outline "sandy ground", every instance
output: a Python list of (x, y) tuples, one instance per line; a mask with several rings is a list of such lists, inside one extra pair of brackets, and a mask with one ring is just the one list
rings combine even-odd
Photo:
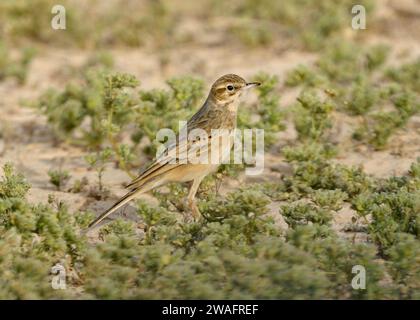
[[(58, 191), (49, 183), (48, 170), (60, 167), (71, 172), (72, 177), (68, 185), (72, 185), (73, 181), (86, 176), (91, 183), (96, 181), (95, 173), (88, 170), (87, 165), (83, 158), (86, 153), (82, 149), (64, 144), (56, 145), (44, 118), (31, 109), (21, 106), (21, 99), (36, 99), (47, 87), (64, 87), (67, 80), (61, 74), (66, 65), (80, 66), (92, 52), (70, 49), (55, 49), (42, 46), (30, 69), (27, 85), (21, 86), (10, 80), (0, 82), (0, 124), (5, 132), (5, 138), (0, 143), (0, 165), (10, 161), (25, 175), (32, 186), (29, 195), (30, 201), (45, 202), (50, 193), (70, 204), (72, 210), (88, 207), (98, 212), (113, 201), (94, 202), (82, 193), (78, 194)], [(241, 47), (226, 47), (221, 43), (210, 47), (207, 40), (168, 52), (170, 64), (163, 69), (160, 67), (159, 58), (149, 49), (121, 50), (111, 50), (115, 60), (117, 70), (134, 74), (140, 81), (143, 88), (147, 89), (164, 86), (165, 79), (174, 76), (194, 74), (204, 78), (209, 86), (214, 79), (225, 73), (236, 73), (246, 78), (260, 71), (278, 75), (283, 80), (286, 72), (298, 64), (312, 63), (317, 55), (297, 51), (269, 49), (250, 51)], [(420, 156), (420, 116), (412, 118), (407, 127), (393, 136), (387, 150), (376, 152), (364, 146), (343, 148), (336, 161), (348, 165), (362, 165), (366, 172), (375, 176), (384, 177), (404, 174), (415, 159)], [(393, 57), (408, 52), (413, 56), (420, 54), (419, 27), (420, 16), (407, 15), (404, 5), (411, 1), (387, 1), (378, 13), (386, 22), (381, 24), (382, 28), (387, 28), (399, 19), (405, 19), (410, 22), (384, 33), (380, 30), (372, 35), (367, 36), (366, 43), (385, 42), (391, 44), (393, 49)], [(266, 155), (265, 171), (258, 181), (277, 179), (290, 168), (282, 161), (278, 148)], [(124, 193), (123, 184), (130, 180), (128, 176), (120, 170), (108, 167), (104, 176), (104, 183), (111, 191), (112, 198), (120, 196)], [(352, 122), (340, 117), (336, 139), (344, 144), (350, 139)], [(334, 228), (341, 232), (353, 215), (352, 210), (346, 205), (335, 217)], [(226, 191), (232, 190), (244, 181), (249, 182), (254, 180), (243, 175), (238, 180), (225, 179), (222, 188)], [(293, 127), (288, 122), (288, 130), (279, 133), (279, 138), (286, 142), (293, 142), (296, 136)], [(282, 105), (286, 105), (292, 101), (295, 94), (282, 90)], [(278, 213), (279, 203), (271, 203), (270, 209), (273, 213)], [(420, 7), (420, 1), (413, 0), (416, 6)], [(275, 214), (283, 226), (282, 217)], [(417, 33), (413, 33), (413, 26), (417, 26)], [(151, 196), (144, 196), (151, 201)]]

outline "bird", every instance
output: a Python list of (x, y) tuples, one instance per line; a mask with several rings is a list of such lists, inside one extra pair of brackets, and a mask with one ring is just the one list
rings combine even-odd
[[(200, 213), (195, 201), (195, 196), (201, 182), (207, 175), (216, 171), (222, 160), (228, 156), (233, 144), (232, 132), (236, 129), (238, 108), (240, 103), (242, 94), (250, 88), (261, 85), (259, 82), (248, 82), (238, 75), (232, 74), (226, 74), (217, 79), (213, 84), (203, 105), (187, 122), (186, 129), (188, 133), (196, 131), (200, 133), (197, 139), (189, 139), (190, 135), (181, 137), (180, 132), (176, 137), (176, 141), (168, 145), (165, 150), (130, 183), (126, 186), (128, 192), (89, 224), (88, 230), (93, 228), (114, 212), (139, 195), (171, 182), (189, 182), (190, 186), (187, 198), (188, 206), (194, 219), (200, 219)], [(219, 156), (216, 161), (190, 161), (190, 155), (195, 154), (205, 155), (210, 158), (212, 153)], [(225, 144), (215, 143), (226, 134), (230, 135)], [(213, 142), (217, 149), (211, 148)]]

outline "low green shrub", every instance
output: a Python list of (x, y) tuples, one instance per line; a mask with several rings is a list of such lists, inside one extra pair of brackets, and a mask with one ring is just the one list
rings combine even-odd
[(418, 58), (406, 63), (396, 67), (390, 68), (387, 70), (386, 75), (392, 80), (420, 94), (420, 70), (419, 72), (420, 66), (420, 59)]
[(395, 290), (399, 299), (419, 299), (420, 285), (420, 248), (418, 236), (416, 238), (412, 235), (404, 233), (405, 234), (398, 234), (394, 245), (389, 248), (387, 252), (390, 260), (389, 267), (390, 265), (390, 273), (396, 284)]
[[(248, 45), (266, 45), (274, 40), (265, 34), (278, 32), (285, 41), (293, 39), (302, 47), (311, 50), (319, 50), (323, 49), (330, 39), (340, 38), (347, 27), (351, 16), (351, 7), (355, 4), (350, 1), (344, 1), (336, 2), (328, 0), (323, 0), (316, 3), (316, 4), (311, 1), (282, 1), (281, 3), (265, 0), (256, 2), (249, 0), (245, 1), (233, 1), (229, 6), (219, 3), (219, 8), (224, 14), (232, 12), (235, 16), (240, 15), (246, 23), (239, 21), (232, 27), (234, 34)], [(364, 6), (369, 14), (374, 10), (374, 1), (363, 1), (359, 3)]]
[(353, 207), (361, 217), (365, 217), (369, 216), (371, 220), (368, 227), (371, 237), (379, 244), (381, 249), (385, 252), (391, 246), (395, 244), (400, 234), (403, 233), (411, 234), (418, 238), (420, 234), (420, 229), (419, 198), (420, 200), (419, 178), (415, 174), (419, 162), (412, 164), (411, 173), (408, 177), (394, 177), (377, 183), (376, 187), (366, 193), (362, 193), (352, 200)]
[(52, 169), (48, 171), (48, 174), (50, 178), (50, 183), (51, 183), (58, 189), (56, 190), (61, 190), (61, 186), (62, 188), (68, 181), (71, 177), (70, 173), (68, 171), (59, 169), (58, 170), (54, 170)]
[[(86, 239), (79, 234), (79, 227), (75, 215), (69, 213), (67, 206), (60, 202), (53, 201), (49, 204), (39, 204), (35, 205), (28, 203), (25, 196), (29, 189), (29, 185), (20, 174), (15, 174), (11, 165), (7, 163), (3, 168), (3, 177), (0, 183), (0, 250), (2, 254), (0, 261), (1, 286), (0, 295), (1, 299), (33, 299), (59, 297), (64, 297), (65, 294), (51, 289), (50, 269), (57, 262), (65, 263), (74, 266), (81, 258), (81, 253), (86, 245)], [(74, 280), (69, 276), (69, 283)]]
[(390, 89), (389, 98), (394, 110), (388, 111), (377, 111), (367, 116), (361, 126), (355, 130), (353, 137), (358, 140), (366, 141), (377, 149), (383, 149), (386, 145), (390, 137), (399, 129), (404, 128), (411, 117), (420, 111), (420, 100), (418, 96), (411, 91), (405, 91), (397, 86), (392, 89)]
[(334, 108), (330, 101), (327, 100), (321, 101), (319, 97), (315, 94), (310, 92), (304, 91), (297, 99), (299, 103), (294, 111), (295, 114), (294, 119), (294, 123), (300, 140), (305, 140), (322, 141), (327, 130), (332, 127), (331, 114)]
[[(385, 68), (389, 51), (388, 47), (380, 44), (368, 47), (362, 47), (350, 41), (335, 41), (321, 55), (312, 67), (300, 65), (288, 73), (285, 82), (287, 86), (300, 86), (304, 89), (301, 94), (309, 95), (310, 92), (326, 95), (335, 112), (344, 112), (352, 116), (357, 116), (359, 124), (353, 132), (354, 139), (370, 145), (377, 149), (385, 148), (391, 136), (406, 125), (412, 116), (418, 113), (420, 109), (420, 101), (418, 89), (416, 83), (417, 60), (392, 68)], [(305, 110), (298, 109), (294, 117), (295, 126), (300, 137), (304, 136), (318, 138), (320, 129), (325, 129), (325, 123), (330, 127), (336, 124), (330, 120), (326, 122), (325, 114), (316, 118), (314, 114), (305, 117)], [(320, 128), (309, 122), (314, 121)]]
[[(56, 46), (99, 47), (109, 47), (119, 45), (134, 47), (150, 44), (162, 48), (173, 42), (173, 32), (178, 23), (174, 12), (168, 10), (168, 3), (163, 1), (147, 2), (135, 2), (129, 3), (119, 0), (111, 0), (107, 4), (87, 3), (80, 1), (64, 0), (59, 4), (65, 8), (66, 24), (66, 30), (54, 30), (51, 26), (51, 21), (56, 14), (52, 14), (52, 9), (57, 3), (52, 0), (34, 0), (29, 2), (24, 0), (3, 0), (0, 5), (0, 29), (2, 37), (11, 42), (20, 43), (26, 40), (30, 40), (46, 44), (52, 44)], [(132, 12), (141, 12), (142, 14), (133, 15)]]
[[(70, 213), (65, 204), (50, 196), (49, 203), (32, 205), (24, 198), (29, 187), (21, 175), (15, 174), (11, 166), (6, 164), (0, 184), (0, 251), (1, 297), (11, 299), (69, 298), (90, 299), (172, 299), (176, 298), (195, 299), (341, 299), (416, 298), (418, 290), (418, 235), (412, 233), (412, 224), (403, 225), (395, 234), (397, 240), (386, 249), (385, 263), (378, 261), (378, 252), (372, 244), (356, 244), (338, 237), (328, 224), (334, 211), (339, 209), (347, 196), (341, 191), (316, 190), (310, 194), (312, 203), (287, 206), (283, 207), (291, 227), (286, 233), (276, 225), (275, 219), (268, 214), (267, 197), (255, 187), (240, 189), (222, 198), (209, 194), (208, 200), (199, 202), (205, 218), (200, 221), (186, 224), (164, 205), (168, 198), (161, 198), (159, 207), (153, 207), (142, 201), (137, 202), (138, 222), (117, 219), (100, 230), (100, 240), (92, 244), (82, 231), (94, 216), (89, 212)], [(415, 186), (412, 181), (417, 179), (418, 163), (412, 166), (409, 176), (379, 183), (374, 192)], [(51, 288), (51, 269), (58, 262), (66, 268), (67, 290), (55, 290)], [(365, 267), (367, 274), (366, 290), (354, 290), (351, 285), (354, 275), (351, 271), (356, 264)], [(399, 213), (410, 213), (410, 201), (396, 193), (383, 199)], [(397, 223), (410, 220), (402, 218)], [(389, 274), (393, 280), (386, 280)], [(369, 232), (377, 232), (372, 227)]]
[(36, 53), (35, 49), (30, 47), (25, 48), (20, 50), (19, 58), (12, 58), (8, 47), (2, 42), (0, 42), (0, 81), (1, 81), (7, 78), (15, 78), (19, 84), (24, 84), (27, 78), (30, 65)]
[(299, 225), (305, 225), (309, 223), (318, 224), (322, 225), (327, 223), (327, 225), (332, 221), (333, 215), (331, 211), (327, 209), (320, 207), (314, 205), (310, 203), (291, 203), (293, 204), (282, 205), (280, 211), (286, 222), (290, 227), (294, 228)]

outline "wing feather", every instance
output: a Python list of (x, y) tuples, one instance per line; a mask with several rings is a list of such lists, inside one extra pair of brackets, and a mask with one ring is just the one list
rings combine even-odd
[(131, 181), (125, 188), (131, 189), (135, 189), (141, 187), (145, 183), (151, 179), (155, 177), (171, 170), (182, 165), (187, 164), (188, 160), (188, 154), (196, 151), (202, 148), (208, 148), (208, 142), (192, 141), (185, 142), (183, 139), (179, 144), (173, 144), (166, 150), (156, 159), (144, 170), (140, 173), (138, 177)]

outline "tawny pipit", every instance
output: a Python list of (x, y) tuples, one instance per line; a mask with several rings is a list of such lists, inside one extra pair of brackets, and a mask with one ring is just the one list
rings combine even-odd
[[(92, 228), (112, 213), (137, 196), (169, 182), (192, 182), (187, 199), (190, 208), (194, 218), (199, 218), (199, 211), (195, 203), (195, 195), (202, 180), (207, 175), (215, 171), (221, 162), (215, 163), (211, 161), (207, 163), (189, 161), (184, 155), (189, 155), (191, 150), (199, 149), (201, 153), (203, 146), (207, 149), (210, 156), (212, 141), (221, 137), (211, 136), (215, 130), (229, 134), (236, 128), (237, 112), (241, 96), (245, 89), (258, 85), (256, 82), (248, 83), (242, 78), (232, 73), (221, 77), (214, 83), (204, 104), (192, 117), (187, 123), (187, 131), (190, 132), (195, 129), (202, 129), (207, 139), (186, 139), (177, 137), (176, 142), (168, 147), (162, 154), (135, 179), (127, 187), (130, 191), (120, 199), (110, 208), (94, 220), (88, 227)], [(231, 134), (227, 146), (222, 145), (224, 149), (217, 152), (224, 157), (228, 155), (233, 143)]]

